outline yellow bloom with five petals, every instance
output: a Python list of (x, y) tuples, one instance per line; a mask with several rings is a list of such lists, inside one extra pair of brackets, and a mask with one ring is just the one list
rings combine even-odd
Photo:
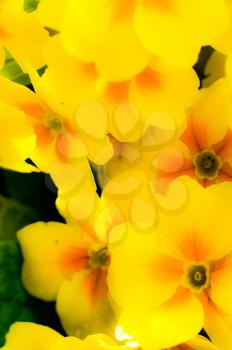
[[(26, 121), (21, 125), (17, 124), (17, 132), (18, 136), (21, 140), (21, 147), (23, 151), (22, 167), (25, 160), (29, 157), (41, 171), (52, 171), (52, 167), (58, 163), (72, 163), (86, 161), (88, 157), (103, 164), (111, 155), (111, 145), (105, 133), (101, 139), (94, 139), (82, 134), (75, 121), (74, 114), (74, 110), (68, 108), (60, 102), (50, 87), (46, 85), (32, 68), (27, 66), (33, 84), (36, 91), (35, 93), (29, 89), (4, 78), (0, 76), (0, 82), (1, 94), (0, 101), (5, 109), (3, 124), (1, 131), (3, 135), (2, 139), (5, 140), (4, 135), (12, 132), (14, 124), (15, 114), (19, 114)], [(25, 138), (25, 130), (30, 129), (31, 138), (37, 139), (33, 147), (28, 147)], [(2, 141), (2, 152), (7, 159), (7, 152), (8, 148)], [(107, 152), (100, 152), (106, 147)]]
[(149, 235), (144, 235), (131, 229), (127, 239), (122, 245), (111, 251), (111, 264), (109, 270), (108, 281), (112, 295), (124, 310), (118, 322), (128, 334), (133, 334), (143, 349), (172, 347), (194, 337), (203, 327), (211, 339), (220, 349), (229, 350), (232, 344), (231, 329), (232, 324), (231, 281), (232, 267), (231, 269), (232, 238), (229, 233), (232, 229), (231, 222), (231, 201), (232, 189), (229, 183), (209, 187), (205, 189), (196, 182), (188, 178), (184, 178), (185, 184), (189, 192), (189, 201), (183, 211), (175, 215), (163, 215), (160, 219), (155, 231)]
[(231, 92), (227, 80), (221, 78), (208, 88), (202, 90), (198, 100), (188, 112), (187, 124), (186, 128), (177, 141), (172, 144), (166, 149), (160, 152), (155, 161), (156, 167), (156, 181), (169, 183), (173, 180), (183, 175), (187, 175), (194, 178), (205, 187), (218, 183), (226, 181), (231, 181), (232, 177), (232, 108)]
[[(36, 297), (48, 301), (56, 301), (57, 311), (63, 325), (68, 334), (74, 335), (82, 338), (88, 334), (101, 332), (114, 334), (114, 328), (116, 324), (118, 309), (115, 305), (109, 292), (107, 282), (107, 277), (110, 260), (109, 246), (116, 244), (125, 236), (125, 225), (122, 217), (113, 204), (107, 204), (102, 197), (99, 201), (95, 217), (91, 220), (80, 220), (79, 225), (67, 224), (52, 222), (47, 223), (39, 222), (28, 226), (19, 231), (17, 235), (24, 258), (22, 277), (24, 285), (29, 292)], [(70, 212), (68, 219), (72, 216)]]

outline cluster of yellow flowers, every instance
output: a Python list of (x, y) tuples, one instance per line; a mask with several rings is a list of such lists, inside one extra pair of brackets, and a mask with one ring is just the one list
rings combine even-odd
[[(67, 223), (39, 222), (26, 226), (17, 235), (23, 256), (22, 280), (27, 292), (45, 301), (55, 301), (57, 313), (68, 336), (64, 337), (51, 329), (31, 323), (15, 323), (7, 336), (5, 350), (118, 350), (130, 349), (145, 350), (231, 350), (232, 346), (232, 60), (232, 0), (40, 0), (33, 11), (26, 13), (23, 0), (0, 0), (0, 63), (3, 68), (6, 49), (24, 72), (29, 75), (32, 87), (27, 87), (0, 75), (0, 167), (20, 172), (43, 172), (49, 174), (58, 189), (56, 206)], [(201, 83), (193, 67), (203, 46), (211, 46), (215, 50), (206, 67), (207, 78)]]

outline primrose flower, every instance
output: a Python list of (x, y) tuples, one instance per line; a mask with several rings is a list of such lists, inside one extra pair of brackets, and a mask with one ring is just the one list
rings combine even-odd
[(22, 273), (22, 280), (27, 290), (33, 295), (46, 301), (56, 300), (57, 311), (63, 325), (68, 334), (82, 337), (88, 334), (100, 332), (113, 334), (118, 311), (109, 293), (107, 283), (107, 275), (110, 262), (109, 246), (124, 238), (125, 230), (123, 219), (113, 205), (106, 205), (101, 198), (95, 219), (81, 222), (77, 225), (65, 224), (53, 222), (46, 223), (40, 222), (27, 226), (18, 232), (18, 238), (24, 258), (24, 263)]
[[(161, 115), (164, 115), (163, 119), (168, 118), (173, 120), (173, 128), (176, 134), (181, 133), (185, 125), (186, 111), (195, 101), (198, 95), (199, 80), (196, 74), (192, 68), (188, 68), (180, 72), (159, 72), (154, 64), (150, 63), (138, 74), (131, 79), (118, 82), (107, 80), (102, 76), (94, 62), (86, 62), (77, 58), (68, 52), (62, 44), (60, 33), (51, 39), (45, 49), (45, 60), (48, 67), (43, 75), (42, 79), (47, 86), (50, 86), (60, 100), (67, 106), (73, 110), (76, 109), (75, 118), (77, 124), (85, 134), (94, 138), (99, 138), (104, 130), (107, 130), (109, 135), (121, 142), (134, 142), (141, 138), (143, 134), (148, 132), (148, 126), (155, 127), (156, 119), (161, 119)], [(93, 100), (95, 103), (95, 109), (94, 114), (90, 112), (94, 105)], [(61, 58), (57, 61), (57, 55)], [(98, 122), (97, 126), (94, 120)]]
[(5, 346), (0, 349), (5, 350), (33, 350), (37, 349), (42, 350), (69, 350), (73, 349), (80, 350), (124, 350), (129, 349), (129, 347), (123, 346), (118, 346), (115, 342), (105, 335), (100, 334), (94, 335), (89, 336), (83, 340), (73, 337), (65, 337), (61, 335), (52, 329), (48, 327), (36, 324), (30, 323), (18, 322), (12, 325), (8, 334), (7, 334)]
[[(159, 219), (159, 212), (162, 211), (173, 214), (181, 209), (184, 205), (187, 199), (187, 192), (183, 183), (178, 179), (165, 186), (165, 192), (163, 188), (163, 183), (154, 186), (154, 175), (155, 171), (152, 165), (152, 158), (145, 152), (140, 154), (140, 149), (136, 149), (133, 145), (122, 145), (124, 159), (117, 156), (110, 161), (104, 168), (97, 168), (98, 178), (102, 188), (105, 197), (109, 200), (113, 200), (120, 210), (126, 221), (131, 223), (140, 230), (144, 232), (153, 231)], [(153, 158), (156, 152), (151, 154)]]
[(155, 160), (155, 164), (157, 169), (156, 178), (159, 182), (168, 183), (174, 179), (182, 175), (187, 175), (193, 177), (204, 186), (207, 186), (225, 181), (231, 181), (232, 171), (231, 165), (232, 157), (232, 140), (231, 136), (232, 126), (232, 103), (231, 94), (227, 82), (222, 78), (208, 88), (203, 90), (197, 102), (190, 110), (186, 129), (180, 137), (178, 141), (165, 150), (160, 152)]
[(96, 167), (97, 178), (104, 193), (104, 196), (114, 201), (121, 210), (127, 221), (131, 222), (140, 229), (148, 230), (153, 229), (156, 223), (159, 211), (162, 210), (173, 213), (178, 210), (184, 205), (187, 198), (187, 194), (183, 184), (177, 179), (168, 182), (156, 178), (157, 169), (156, 160), (161, 151), (165, 152), (166, 150), (178, 136), (180, 132), (170, 115), (161, 113), (156, 113), (150, 120), (145, 133), (142, 136), (137, 142), (123, 142), (118, 140), (111, 136), (111, 141), (114, 148), (114, 155), (104, 166)]
[[(22, 125), (18, 131), (19, 137), (21, 132), (21, 141), (24, 152), (29, 151), (26, 158), (30, 158), (41, 171), (49, 171), (50, 167), (57, 163), (64, 162), (62, 163), (81, 161), (85, 161), (87, 156), (96, 161), (103, 162), (111, 156), (111, 146), (107, 136), (102, 134), (100, 139), (90, 139), (81, 133), (76, 124), (73, 117), (74, 111), (68, 108), (57, 99), (53, 92), (41, 79), (34, 70), (29, 67), (30, 74), (36, 93), (33, 92), (29, 89), (4, 78), (0, 76), (0, 82), (1, 94), (0, 101), (8, 111), (5, 115), (5, 119), (13, 120), (14, 115), (12, 109), (16, 110), (20, 114), (27, 120), (28, 126), (26, 130), (30, 127), (33, 129), (33, 133), (36, 140), (36, 146), (32, 151), (23, 147), (25, 132)], [(5, 133), (6, 129), (2, 129), (0, 133)], [(106, 148), (108, 151), (101, 151)]]
[(170, 66), (177, 68), (183, 68), (190, 67), (196, 62), (201, 46), (208, 45), (227, 29), (227, 9), (225, 0), (190, 1), (158, 0), (144, 0), (140, 1), (134, 0), (101, 0), (94, 3), (90, 0), (75, 1), (70, 0), (64, 15), (63, 25), (61, 33), (63, 42), (70, 52), (82, 59), (89, 62), (94, 61), (100, 74), (110, 81), (118, 81), (129, 79), (143, 71), (152, 59), (161, 59)]
[(228, 233), (232, 230), (231, 217), (231, 201), (232, 189), (230, 183), (225, 183), (215, 186), (211, 186), (206, 189), (186, 176), (183, 180), (189, 192), (189, 201), (185, 209), (178, 214), (161, 216), (155, 231), (149, 235), (145, 235), (128, 228), (128, 235), (124, 243), (111, 251), (111, 263), (109, 268), (108, 279), (110, 290), (114, 298), (124, 310), (118, 322), (128, 334), (132, 334), (144, 350), (154, 348), (162, 349), (180, 344), (192, 338), (203, 328), (217, 347), (224, 350), (231, 349), (232, 339), (231, 333), (232, 319), (231, 286), (231, 270), (232, 236)]
[(6, 48), (17, 61), (21, 68), (25, 70), (25, 63), (28, 62), (36, 68), (43, 66), (44, 64), (42, 53), (42, 49), (49, 37), (48, 32), (44, 29), (42, 24), (34, 13), (26, 13), (23, 9), (24, 0), (1, 0), (0, 5), (0, 67), (4, 65), (5, 57), (4, 48)]

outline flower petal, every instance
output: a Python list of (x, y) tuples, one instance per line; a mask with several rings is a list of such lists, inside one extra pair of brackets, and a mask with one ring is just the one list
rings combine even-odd
[(160, 305), (171, 297), (175, 292), (182, 274), (182, 266), (178, 261), (167, 256), (160, 251), (153, 232), (151, 235), (135, 232), (132, 227), (128, 227), (128, 233), (125, 237), (124, 241), (117, 247), (111, 249), (111, 263), (109, 269), (108, 280), (110, 291), (115, 299), (123, 308), (135, 311), (142, 310), (148, 310)]
[[(61, 30), (62, 26), (62, 22), (65, 9), (66, 9), (67, 1), (65, 0), (59, 0), (58, 2), (55, 0), (40, 0), (40, 1), (37, 8), (36, 13), (39, 18), (44, 25), (45, 26), (55, 30)], [(54, 10), (55, 7), (55, 12)]]
[(23, 9), (23, 4), (21, 4), (22, 8), (20, 8), (19, 4), (20, 3), (14, 0), (10, 0), (5, 3), (1, 8), (1, 26), (6, 29), (7, 33), (4, 38), (3, 43), (7, 49), (16, 60), (23, 70), (26, 68), (25, 63), (28, 62), (34, 66), (37, 69), (44, 65), (44, 61), (42, 53), (42, 49), (49, 37), (48, 32), (44, 29), (42, 25), (39, 21), (35, 13), (26, 13)]
[(226, 312), (232, 314), (231, 296), (232, 292), (232, 282), (231, 278), (232, 274), (232, 256), (228, 256), (222, 261), (215, 265), (215, 269), (211, 272), (210, 283), (211, 286), (210, 291), (210, 297), (215, 304), (220, 308)]
[[(192, 340), (186, 342), (186, 345), (192, 350), (217, 350), (219, 349), (206, 338), (200, 335), (196, 335)], [(183, 349), (185, 349), (184, 347)]]
[(149, 6), (142, 3), (137, 6), (134, 20), (136, 33), (145, 47), (162, 58), (167, 62), (174, 64), (180, 68), (186, 68), (192, 66), (197, 60), (197, 56), (200, 46), (196, 37), (194, 38), (193, 34), (188, 26), (177, 16), (171, 11), (160, 11), (156, 8), (156, 4)]
[(218, 346), (219, 349), (230, 350), (232, 345), (232, 335), (231, 331), (232, 325), (232, 314), (225, 313), (221, 310), (215, 305), (209, 301), (205, 306), (205, 319), (204, 328), (213, 343)]
[(227, 84), (225, 80), (221, 79), (202, 92), (201, 96), (192, 109), (190, 113), (193, 130), (201, 149), (210, 148), (215, 144), (221, 141), (225, 136), (228, 129), (231, 125), (232, 117), (232, 105), (230, 93)]
[(55, 331), (48, 327), (36, 324), (23, 322), (17, 322), (11, 326), (10, 330), (6, 338), (6, 344), (3, 349), (8, 350), (17, 350), (21, 348), (25, 350), (50, 350), (51, 346), (62, 339), (62, 336)]
[(184, 209), (175, 215), (162, 215), (157, 229), (157, 233), (160, 238), (160, 245), (172, 256), (179, 259), (197, 261), (211, 261), (221, 259), (232, 251), (232, 237), (228, 233), (231, 229), (231, 199), (232, 191), (230, 183), (224, 183), (204, 188), (195, 181), (187, 177), (181, 178), (189, 194), (189, 198)]
[(1, 45), (0, 48), (0, 69), (3, 68), (5, 61), (5, 52), (3, 47)]
[(143, 70), (149, 62), (151, 55), (140, 43), (134, 31), (131, 15), (134, 6), (133, 1), (127, 1), (126, 5), (120, 1), (107, 1), (103, 0), (99, 1), (95, 4), (90, 0), (83, 0), (79, 1), (70, 1), (65, 17), (62, 35), (64, 44), (71, 53), (84, 60), (89, 62), (94, 61), (102, 75), (106, 80), (117, 81), (126, 80), (131, 78)]
[(82, 349), (82, 344), (81, 340), (75, 337), (64, 337), (64, 338), (60, 340), (61, 341), (55, 343), (55, 345), (51, 346), (50, 350), (62, 350), (67, 349), (71, 350)]
[[(106, 271), (97, 269), (93, 270), (88, 270), (78, 273), (73, 279), (62, 284), (57, 297), (57, 311), (61, 319), (63, 326), (68, 334), (80, 337), (82, 338), (91, 333), (111, 333), (112, 335), (115, 325), (115, 317), (109, 297), (106, 281)], [(77, 310), (77, 312), (73, 312), (73, 310)]]
[(157, 309), (151, 309), (145, 313), (132, 313), (124, 312), (119, 320), (119, 323), (128, 334), (132, 334), (141, 347), (145, 349), (162, 349), (171, 347), (185, 342), (194, 337), (202, 328), (204, 320), (204, 315), (202, 305), (196, 297), (185, 291), (181, 290), (168, 301)]
[(1, 166), (11, 169), (28, 172), (33, 171), (33, 167), (25, 163), (26, 159), (31, 157), (32, 153), (34, 150), (36, 144), (36, 140), (35, 135), (32, 128), (29, 124), (27, 120), (26, 115), (21, 111), (9, 105), (4, 104), (0, 102), (0, 121), (1, 127), (0, 136), (0, 152)]
[(28, 291), (33, 295), (47, 301), (54, 300), (60, 287), (66, 278), (70, 278), (74, 273), (81, 270), (87, 266), (87, 246), (85, 241), (81, 237), (78, 228), (74, 229), (70, 226), (64, 224), (52, 222), (46, 223), (39, 222), (28, 226), (19, 231), (17, 235), (23, 254), (25, 260), (22, 274), (23, 282)]

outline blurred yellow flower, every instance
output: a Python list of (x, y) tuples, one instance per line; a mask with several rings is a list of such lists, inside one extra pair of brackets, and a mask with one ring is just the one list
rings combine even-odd
[[(86, 134), (96, 138), (106, 129), (115, 138), (120, 141), (132, 142), (138, 140), (146, 130), (146, 122), (148, 125), (153, 115), (161, 113), (169, 115), (173, 120), (177, 133), (181, 131), (185, 123), (186, 109), (194, 103), (198, 95), (199, 80), (196, 74), (192, 68), (188, 68), (178, 72), (158, 72), (155, 61), (151, 62), (140, 72), (130, 79), (114, 82), (105, 78), (98, 69), (94, 61), (88, 62), (78, 58), (68, 52), (62, 44), (60, 33), (50, 40), (45, 50), (45, 60), (48, 67), (44, 73), (42, 78), (46, 85), (50, 86), (56, 94), (60, 101), (73, 110), (76, 110), (76, 122)], [(90, 109), (92, 101), (96, 101), (94, 118), (89, 120), (91, 113), (85, 113)], [(90, 107), (85, 109), (84, 114), (82, 106)], [(96, 126), (94, 120), (99, 122)], [(58, 54), (59, 60), (56, 59)]]
[(208, 0), (203, 2), (199, 0), (191, 0), (187, 2), (183, 0), (144, 0), (140, 1), (136, 0), (101, 0), (94, 3), (90, 0), (84, 0), (78, 1), (70, 0), (66, 9), (61, 33), (64, 45), (76, 56), (88, 62), (94, 61), (100, 74), (108, 80), (115, 81), (130, 79), (144, 70), (154, 56), (160, 58), (174, 69), (191, 67), (196, 61), (201, 46), (208, 45), (227, 29), (227, 9), (225, 0)]

